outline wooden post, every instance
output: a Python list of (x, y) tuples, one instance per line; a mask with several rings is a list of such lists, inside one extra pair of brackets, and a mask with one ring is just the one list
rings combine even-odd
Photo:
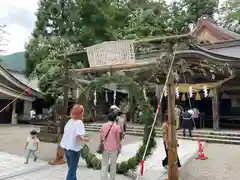
[(12, 105), (12, 111), (11, 124), (17, 124), (16, 111), (16, 101), (14, 101)]
[(218, 89), (217, 87), (213, 89), (211, 89), (213, 95), (212, 100), (212, 113), (213, 125), (213, 129), (215, 130), (219, 130), (219, 96)]
[(168, 120), (169, 124), (168, 131), (168, 180), (178, 180), (178, 176), (177, 157), (177, 149), (176, 130), (175, 109), (175, 98), (174, 83), (174, 79), (173, 74), (171, 69), (170, 72), (171, 70), (169, 77), (167, 86), (168, 90)]

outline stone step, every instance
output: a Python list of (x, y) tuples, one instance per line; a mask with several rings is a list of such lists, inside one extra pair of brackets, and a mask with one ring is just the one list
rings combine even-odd
[(40, 126), (40, 132), (43, 132), (48, 133), (48, 126)]
[[(204, 131), (200, 130), (201, 131), (197, 130), (194, 130), (193, 133), (202, 134), (216, 135), (221, 136), (227, 136), (236, 137), (240, 137), (240, 132), (232, 132), (220, 131), (202, 130)], [(127, 130), (132, 130), (134, 129), (135, 131), (140, 130), (144, 131), (144, 127), (142, 126), (137, 126), (129, 125), (127, 128)], [(88, 125), (84, 125), (87, 127), (101, 128), (102, 124), (86, 124)], [(161, 128), (159, 127), (155, 127), (155, 131), (158, 132), (158, 131), (161, 132)], [(182, 133), (182, 130), (179, 130), (177, 131)]]
[[(192, 134), (193, 136), (198, 137), (210, 138), (217, 139), (215, 138), (220, 139), (224, 139), (228, 140), (226, 139), (233, 140), (240, 140), (240, 137), (238, 136), (231, 136), (223, 135), (207, 134), (208, 133), (204, 134), (202, 132), (202, 134), (198, 132), (194, 132), (193, 130)], [(138, 134), (138, 133), (142, 135), (143, 135), (144, 131), (139, 129), (135, 129), (133, 130), (127, 129), (127, 134)], [(99, 131), (99, 128), (97, 127), (90, 127), (86, 126), (86, 130), (93, 131)], [(179, 136), (182, 136), (182, 130), (181, 130), (177, 132), (178, 137)], [(161, 137), (162, 131), (156, 131), (156, 133), (159, 137), (160, 135)], [(188, 133), (187, 131), (186, 133)]]
[[(236, 144), (240, 145), (240, 137), (229, 136), (225, 136), (219, 135), (219, 136), (208, 134), (198, 134), (194, 133), (192, 138), (187, 136), (185, 138), (180, 131), (177, 135), (179, 139), (185, 139), (190, 140), (197, 141), (197, 137), (201, 140), (199, 141), (204, 141), (210, 143), (214, 143), (231, 144)], [(142, 130), (134, 131), (128, 131), (128, 129), (126, 133), (130, 135), (141, 136), (144, 134)], [(99, 128), (98, 127), (92, 128), (88, 128), (90, 127), (86, 126), (86, 131), (98, 132), (99, 130)], [(156, 132), (156, 136), (158, 137), (162, 137), (162, 133)]]

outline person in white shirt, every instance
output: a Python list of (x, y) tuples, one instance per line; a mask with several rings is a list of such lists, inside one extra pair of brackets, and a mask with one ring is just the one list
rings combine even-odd
[(64, 150), (65, 156), (67, 163), (68, 167), (68, 171), (67, 175), (66, 180), (77, 180), (76, 173), (79, 161), (80, 155), (80, 151), (82, 147), (83, 143), (89, 142), (89, 139), (85, 137), (85, 128), (82, 119), (83, 119), (84, 109), (82, 105), (74, 105), (71, 111), (71, 118), (67, 123), (64, 128), (64, 132), (60, 145)]
[(32, 108), (30, 111), (30, 119), (33, 120), (36, 118), (36, 111)]
[(25, 163), (26, 164), (28, 163), (30, 155), (33, 155), (34, 159), (35, 162), (37, 159), (36, 152), (39, 151), (39, 142), (40, 142), (38, 138), (37, 137), (37, 132), (34, 130), (33, 129), (30, 133), (31, 137), (28, 137), (26, 141), (25, 148), (25, 150), (29, 151), (28, 152)]
[[(188, 112), (192, 115), (193, 119), (193, 121), (194, 125), (193, 123), (194, 128), (197, 128), (201, 125), (199, 125), (199, 120), (198, 122), (200, 113), (199, 110), (196, 108), (191, 108), (193, 109), (189, 109)], [(197, 127), (197, 123), (199, 126)]]

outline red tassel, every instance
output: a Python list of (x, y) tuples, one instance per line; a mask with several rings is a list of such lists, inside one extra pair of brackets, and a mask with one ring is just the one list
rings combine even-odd
[(140, 172), (141, 176), (143, 176), (144, 170), (144, 160), (141, 160), (140, 163)]
[(26, 92), (27, 90), (27, 95), (30, 96), (30, 88), (27, 88)]

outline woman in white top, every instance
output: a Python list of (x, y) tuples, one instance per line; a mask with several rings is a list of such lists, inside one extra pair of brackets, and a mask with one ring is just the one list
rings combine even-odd
[(84, 125), (82, 121), (84, 112), (84, 109), (82, 105), (76, 105), (72, 108), (71, 113), (71, 118), (67, 123), (64, 128), (64, 132), (60, 145), (64, 150), (65, 155), (68, 167), (68, 171), (66, 180), (77, 180), (77, 178), (76, 173), (79, 161), (80, 155), (80, 151), (82, 147), (82, 144), (89, 141), (89, 139), (85, 137), (85, 130)]

